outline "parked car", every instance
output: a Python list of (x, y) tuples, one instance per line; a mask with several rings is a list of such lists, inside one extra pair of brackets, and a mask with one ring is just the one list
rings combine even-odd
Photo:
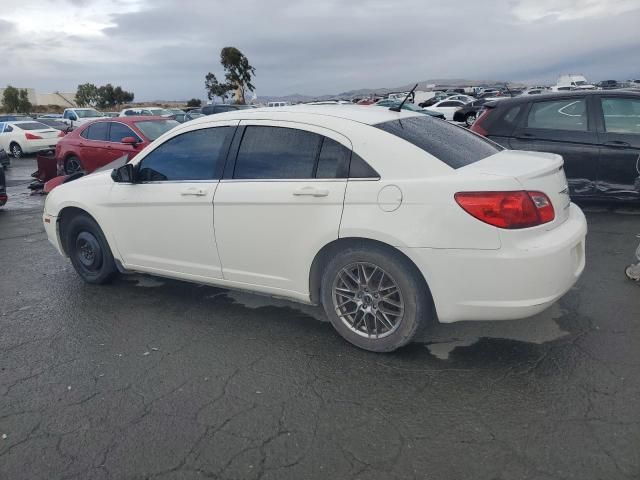
[[(3, 168), (0, 168), (0, 207), (4, 206), (8, 200), (8, 196), (6, 190), (6, 180), (5, 173)], [(0, 161), (4, 152), (6, 156), (6, 153), (0, 148)]]
[(113, 119), (101, 119), (82, 126), (62, 138), (56, 149), (56, 157), (58, 172), (62, 174), (72, 174), (80, 171), (91, 172), (123, 155), (127, 155), (131, 158), (135, 157), (140, 151), (154, 140), (179, 124), (175, 120), (162, 117), (142, 116), (132, 116)]
[(446, 93), (438, 91), (439, 92), (435, 92), (434, 96), (430, 98), (425, 101), (418, 104), (418, 106), (419, 106), (423, 108), (429, 107), (443, 100), (449, 96)]
[(76, 127), (92, 121), (98, 118), (102, 118), (104, 115), (100, 112), (93, 108), (68, 108), (64, 110), (62, 117), (62, 121), (66, 123), (71, 126)]
[(599, 88), (607, 90), (619, 88), (618, 82), (615, 80), (606, 80), (599, 82), (597, 85)]
[(204, 116), (205, 116), (200, 109), (196, 109), (194, 110), (190, 110), (190, 111), (186, 113), (186, 121), (192, 120), (196, 118), (200, 118)]
[(558, 79), (556, 85), (552, 89), (556, 88), (558, 92), (562, 88), (568, 87), (572, 90), (596, 90), (597, 88), (595, 85), (588, 83), (587, 79), (582, 75), (576, 74), (562, 74)]
[(640, 200), (640, 94), (622, 91), (578, 91), (514, 98), (486, 104), (487, 109), (475, 123), (472, 130), (493, 140), (507, 148), (518, 150), (529, 150), (556, 153), (562, 155), (572, 197), (583, 199), (634, 201)]
[(467, 103), (460, 108), (455, 111), (453, 117), (453, 121), (461, 123), (465, 123), (469, 128), (475, 122), (480, 112), (485, 104), (491, 101), (495, 101), (497, 99), (482, 98), (469, 103)]
[[(402, 107), (403, 110), (413, 111), (418, 113), (427, 115), (444, 120), (445, 118), (444, 114), (434, 111), (428, 109), (424, 109), (417, 106), (409, 102), (405, 102)], [(384, 99), (377, 102), (374, 106), (387, 107), (385, 108), (399, 107), (402, 101), (394, 100)]]
[(142, 108), (130, 108), (124, 109), (119, 113), (119, 117), (138, 116), (156, 116), (169, 117), (173, 115), (171, 111), (163, 108), (157, 107), (146, 107)]
[(0, 146), (0, 165), (1, 169), (5, 169), (9, 167), (10, 165), (10, 160), (9, 156), (4, 149)]
[(10, 114), (8, 115), (0, 115), (0, 122), (18, 121), (29, 120), (33, 120), (33, 118), (29, 116), (18, 114)]
[(15, 158), (20, 158), (25, 154), (32, 154), (42, 150), (54, 150), (61, 136), (63, 137), (64, 133), (40, 122), (34, 121), (27, 121), (0, 122), (0, 147), (7, 151)]
[(207, 115), (211, 115), (216, 114), (245, 109), (254, 108), (246, 105), (226, 104), (212, 104), (203, 106), (200, 110), (202, 114)]
[(117, 117), (119, 116), (119, 112), (103, 112), (104, 117), (108, 117), (112, 118)]
[(337, 105), (236, 111), (198, 119), (167, 132), (127, 164), (65, 183), (52, 191), (45, 201), (43, 220), (47, 236), (61, 254), (69, 256), (76, 271), (87, 283), (106, 284), (121, 270), (143, 272), (228, 288), (240, 288), (321, 305), (335, 328), (347, 341), (370, 351), (390, 351), (408, 343), (429, 322), (508, 319), (531, 316), (547, 308), (573, 286), (584, 268), (585, 217), (562, 190), (566, 182), (559, 155), (510, 151), (456, 126), (415, 112)]
[(461, 101), (466, 104), (476, 100), (476, 98), (468, 95), (460, 94), (456, 94), (448, 97), (444, 100), (456, 100)]
[(463, 107), (466, 103), (459, 100), (445, 100), (438, 102), (429, 107), (429, 110), (437, 112), (443, 114), (447, 120), (452, 121), (455, 112)]
[(43, 124), (60, 131), (67, 133), (75, 128), (67, 124), (59, 119), (44, 117), (38, 117), (37, 121)]

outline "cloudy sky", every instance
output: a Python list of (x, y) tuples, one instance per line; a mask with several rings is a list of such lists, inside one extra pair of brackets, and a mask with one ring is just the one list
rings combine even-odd
[(137, 100), (204, 98), (203, 78), (208, 71), (220, 74), (219, 51), (223, 46), (235, 46), (245, 53), (256, 70), (257, 95), (328, 94), (361, 88), (393, 87), (431, 78), (501, 79), (535, 82), (554, 82), (558, 74), (581, 72), (591, 80), (640, 78), (640, 0), (251, 0), (4, 0), (0, 15), (0, 83), (49, 91), (74, 91), (78, 83), (115, 83), (135, 92)]

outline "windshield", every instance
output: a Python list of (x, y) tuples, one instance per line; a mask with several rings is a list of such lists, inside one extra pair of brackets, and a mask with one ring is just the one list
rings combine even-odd
[(31, 122), (27, 123), (23, 123), (17, 124), (14, 125), (23, 130), (34, 130), (49, 129), (50, 127), (42, 123), (38, 122)]
[(580, 86), (588, 84), (585, 82), (587, 81), (577, 81), (573, 83), (576, 84), (574, 85)]
[(382, 123), (373, 126), (405, 140), (437, 158), (449, 166), (455, 169), (471, 164), (499, 152), (500, 148), (493, 143), (460, 127), (426, 116), (417, 116), (399, 120), (395, 120)]
[(166, 119), (168, 120), (151, 120), (135, 122), (136, 127), (142, 132), (145, 137), (151, 141), (153, 141), (166, 132), (179, 125), (179, 122), (172, 120)]
[(79, 109), (74, 111), (79, 118), (88, 118), (99, 117), (103, 117), (102, 113), (94, 109)]

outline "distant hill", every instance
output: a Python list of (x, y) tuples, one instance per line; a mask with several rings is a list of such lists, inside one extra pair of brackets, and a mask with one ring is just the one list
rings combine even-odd
[[(299, 94), (295, 94), (280, 96), (259, 96), (257, 101), (264, 102), (273, 101), (306, 102), (319, 100), (342, 99), (348, 99), (366, 97), (375, 94), (382, 95), (386, 95), (393, 92), (401, 92), (410, 90), (416, 84), (414, 83), (404, 85), (395, 87), (367, 88), (347, 91), (342, 93), (313, 96)], [(431, 85), (436, 85), (436, 88), (475, 86), (488, 85), (486, 86), (501, 85), (507, 83), (511, 86), (524, 86), (517, 83), (494, 80), (443, 79), (431, 79), (418, 82), (418, 90), (425, 90)]]

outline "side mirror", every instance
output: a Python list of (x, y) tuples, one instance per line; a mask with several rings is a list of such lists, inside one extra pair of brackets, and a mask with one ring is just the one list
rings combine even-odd
[(113, 170), (111, 176), (114, 182), (119, 183), (134, 183), (135, 179), (135, 175), (134, 166), (129, 163)]
[(77, 121), (78, 119), (76, 115), (74, 114), (70, 114), (69, 116), (69, 120), (73, 121)]
[(138, 141), (136, 138), (129, 136), (130, 137), (126, 137), (122, 138), (121, 143), (131, 145), (135, 147), (138, 143)]

